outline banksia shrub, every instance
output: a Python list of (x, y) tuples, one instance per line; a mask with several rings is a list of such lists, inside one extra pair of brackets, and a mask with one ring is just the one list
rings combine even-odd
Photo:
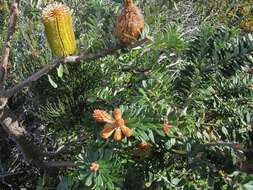
[(53, 3), (45, 7), (42, 13), (42, 17), (45, 28), (45, 31), (48, 42), (53, 53), (59, 56), (67, 56), (74, 53), (76, 49), (76, 45), (71, 16), (70, 11), (68, 7), (62, 4), (58, 3)]
[(129, 44), (137, 40), (140, 36), (141, 32), (144, 27), (144, 18), (142, 14), (140, 9), (135, 5), (134, 6), (133, 0), (124, 0), (124, 6), (120, 13), (120, 14), (117, 19), (116, 26), (116, 34), (120, 42), (124, 44)]

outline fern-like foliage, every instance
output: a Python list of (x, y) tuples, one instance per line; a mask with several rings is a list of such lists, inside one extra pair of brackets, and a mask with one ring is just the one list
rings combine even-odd
[(189, 44), (189, 50), (187, 53), (188, 57), (191, 61), (196, 62), (200, 64), (201, 73), (214, 72), (221, 70), (224, 75), (231, 76), (239, 69), (246, 66), (252, 66), (253, 62), (252, 56), (253, 48), (253, 37), (251, 34), (247, 34), (241, 37), (235, 36), (235, 32), (223, 27), (219, 27), (213, 31), (211, 29), (207, 30), (207, 29), (203, 31), (200, 35), (196, 36), (194, 40)]
[(250, 33), (242, 37), (238, 37), (235, 32), (223, 27), (220, 28), (213, 29), (211, 28), (204, 28), (189, 44), (187, 51), (185, 52), (187, 62), (191, 63), (185, 66), (184, 66), (178, 74), (177, 78), (174, 82), (174, 90), (179, 97), (181, 97), (181, 100), (185, 100), (190, 95), (192, 91), (193, 82), (195, 82), (194, 85), (197, 85), (196, 80), (202, 80), (201, 85), (207, 87), (210, 85), (210, 79), (214, 78), (218, 78), (223, 76), (228, 77), (234, 76), (238, 72), (243, 70), (247, 70), (253, 66), (253, 37)]

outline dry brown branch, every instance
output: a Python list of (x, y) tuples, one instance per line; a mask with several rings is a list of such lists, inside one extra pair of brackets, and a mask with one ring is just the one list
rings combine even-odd
[(47, 74), (52, 70), (58, 66), (61, 62), (63, 60), (58, 60), (60, 61), (57, 61), (52, 64), (44, 66), (43, 68), (33, 74), (23, 81), (11, 88), (7, 90), (2, 90), (4, 91), (0, 92), (0, 97), (7, 98), (11, 97), (12, 96), (19, 91), (25, 87), (29, 86), (31, 83), (36, 81), (42, 77)]
[(31, 164), (40, 169), (47, 169), (51, 170), (53, 168), (70, 167), (74, 167), (78, 166), (78, 164), (72, 161), (46, 161), (48, 155), (43, 151), (44, 149), (39, 145), (35, 143), (33, 137), (26, 131), (24, 127), (20, 126), (20, 123), (18, 122), (16, 117), (8, 107), (6, 106), (0, 113), (0, 123), (3, 128), (7, 133), (12, 140), (17, 144), (26, 161)]
[[(44, 158), (45, 154), (42, 148), (36, 144), (35, 144), (34, 140), (30, 134), (26, 131), (24, 127), (22, 127), (18, 121), (16, 116), (12, 112), (6, 105), (8, 98), (0, 96), (0, 122), (1, 126), (8, 135), (17, 145), (27, 161), (32, 164), (40, 168), (45, 168)], [(10, 13), (7, 32), (7, 36), (3, 46), (2, 55), (0, 66), (0, 89), (3, 90), (5, 78), (6, 78), (8, 63), (10, 52), (10, 43), (13, 37), (15, 31), (15, 27), (17, 22), (18, 10), (18, 6), (19, 2), (18, 0), (14, 0), (10, 8)]]
[(0, 112), (0, 123), (3, 128), (5, 131), (9, 136), (18, 146), (26, 160), (30, 163), (40, 168), (44, 168), (44, 159), (45, 153), (41, 150), (43, 150), (39, 145), (35, 144), (34, 140), (30, 134), (26, 131), (24, 127), (20, 126), (20, 123), (18, 122), (16, 117), (8, 107), (7, 106), (2, 110)]
[(7, 71), (8, 62), (10, 51), (10, 43), (12, 39), (13, 35), (15, 31), (16, 21), (17, 23), (18, 7), (18, 1), (14, 1), (11, 5), (10, 10), (10, 14), (8, 23), (8, 27), (7, 34), (5, 42), (3, 46), (1, 62), (0, 67), (0, 88), (3, 89), (4, 83), (6, 77)]
[[(29, 77), (23, 81), (11, 88), (7, 90), (4, 90), (0, 92), (0, 96), (3, 97), (8, 98), (12, 96), (19, 91), (25, 87), (30, 86), (31, 84), (50, 72), (50, 71), (54, 69), (62, 63), (66, 64), (67, 63), (71, 63), (76, 62), (74, 63), (86, 62), (94, 60), (105, 57), (109, 55), (113, 55), (114, 54), (119, 50), (123, 48), (121, 45), (116, 45), (114, 47), (102, 50), (101, 51), (97, 53), (87, 54), (83, 54), (79, 56), (69, 56), (65, 58), (56, 60), (53, 64), (50, 64), (45, 66), (35, 73), (34, 73)], [(146, 38), (144, 39), (139, 41), (133, 44), (128, 47), (130, 49), (140, 46), (147, 42), (150, 39)]]

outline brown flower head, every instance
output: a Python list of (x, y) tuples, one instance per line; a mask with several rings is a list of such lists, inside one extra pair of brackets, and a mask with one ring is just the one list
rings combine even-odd
[(144, 17), (139, 8), (134, 4), (133, 0), (124, 0), (124, 5), (118, 17), (117, 16), (115, 31), (116, 31), (116, 35), (120, 42), (125, 45), (130, 44), (138, 40), (144, 27)]
[(92, 115), (95, 120), (99, 122), (103, 122), (106, 123), (103, 130), (102, 130), (100, 134), (101, 138), (106, 139), (108, 139), (114, 132), (114, 136), (113, 137), (115, 141), (119, 141), (124, 137), (122, 136), (130, 137), (132, 134), (132, 130), (129, 128), (125, 126), (125, 122), (122, 116), (121, 110), (119, 108), (115, 108), (113, 113), (114, 115), (114, 117), (113, 117), (105, 111), (103, 110), (95, 110)]
[(99, 164), (95, 163), (97, 162), (92, 162), (90, 166), (90, 170), (93, 172), (97, 172), (99, 169)]

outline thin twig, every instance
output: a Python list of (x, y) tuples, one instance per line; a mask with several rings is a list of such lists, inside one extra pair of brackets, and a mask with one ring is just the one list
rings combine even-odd
[(180, 59), (179, 58), (176, 62), (171, 64), (165, 67), (168, 68), (173, 67), (181, 63), (182, 60)]
[(9, 18), (7, 34), (5, 42), (3, 46), (1, 62), (0, 67), (0, 89), (3, 89), (5, 78), (6, 78), (7, 70), (8, 63), (10, 51), (10, 43), (12, 39), (13, 35), (15, 31), (16, 21), (17, 23), (18, 7), (18, 2), (16, 1), (14, 1), (11, 6), (10, 9), (10, 14)]
[[(94, 60), (105, 57), (109, 55), (113, 55), (114, 54), (119, 50), (123, 48), (122, 45), (116, 45), (115, 47), (102, 50), (101, 51), (97, 53), (87, 54), (83, 54), (79, 56), (69, 56), (65, 58), (56, 60), (51, 64), (45, 66), (38, 71), (34, 73), (29, 77), (23, 81), (11, 88), (6, 90), (2, 90), (0, 93), (0, 96), (3, 97), (9, 98), (22, 89), (31, 85), (31, 84), (50, 72), (50, 71), (54, 69), (62, 63), (64, 64), (71, 63), (75, 63), (86, 62)], [(131, 45), (127, 48), (131, 49), (142, 45), (148, 41), (150, 39), (146, 38), (144, 39), (139, 41), (134, 44)]]
[(66, 147), (63, 145), (62, 144), (59, 148), (58, 147), (56, 151), (52, 151), (48, 152), (47, 153), (48, 156), (55, 156), (61, 153), (65, 150)]

